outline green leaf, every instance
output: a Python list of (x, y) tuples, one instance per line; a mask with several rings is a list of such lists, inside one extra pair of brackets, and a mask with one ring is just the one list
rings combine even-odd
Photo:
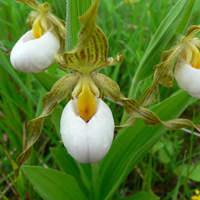
[(64, 172), (68, 174), (73, 176), (76, 180), (80, 187), (84, 193), (85, 195), (89, 191), (91, 183), (91, 168), (89, 164), (80, 164), (69, 155), (66, 149), (61, 146), (59, 147), (50, 149), (53, 156), (59, 168)]
[(16, 71), (11, 65), (6, 57), (0, 49), (0, 59), (1, 57), (0, 62), (1, 66), (4, 67), (4, 68), (10, 75), (16, 83), (20, 86), (21, 90), (23, 90), (26, 94), (32, 101), (34, 103), (36, 103), (36, 100), (35, 99), (27, 87), (21, 80), (18, 75)]
[(151, 193), (147, 192), (139, 192), (129, 197), (126, 197), (122, 199), (124, 200), (156, 200), (161, 199), (159, 197)]
[[(101, 180), (102, 180), (101, 185), (101, 198), (107, 200), (105, 199), (110, 199), (120, 185), (125, 179), (134, 167), (149, 151), (152, 147), (161, 137), (166, 130), (163, 126), (151, 127), (145, 125), (142, 120), (138, 120), (136, 124), (132, 127), (124, 129), (120, 132), (114, 141), (112, 145), (110, 150), (105, 158), (101, 162), (100, 168)], [(172, 96), (161, 103), (153, 107), (152, 111), (159, 115), (162, 120), (167, 120), (171, 118), (175, 118), (179, 116), (189, 104), (192, 97), (185, 92), (180, 90)], [(104, 187), (106, 184), (106, 188)]]
[(86, 200), (86, 198), (81, 191), (77, 183), (73, 177), (62, 172), (55, 170), (40, 167), (32, 166), (24, 166), (21, 168), (25, 175), (30, 181), (34, 187), (36, 191), (40, 194), (41, 197), (46, 200), (62, 200), (66, 199), (75, 200), (79, 199), (82, 200)]
[(163, 148), (159, 149), (158, 155), (159, 159), (163, 164), (167, 164), (170, 163), (171, 159), (170, 161), (170, 155), (171, 157), (174, 153), (174, 149), (173, 144), (171, 141), (172, 140), (168, 140), (164, 139), (162, 140), (163, 146)]
[(46, 72), (42, 72), (44, 73), (36, 73), (32, 74), (34, 77), (39, 83), (46, 91), (50, 91), (50, 90), (54, 84), (59, 78), (59, 77), (54, 76)]
[(50, 149), (53, 156), (57, 164), (62, 171), (72, 176), (76, 179), (79, 179), (80, 177), (80, 172), (76, 161), (68, 154), (66, 149), (60, 146), (61, 147), (56, 148), (52, 148)]
[(3, 200), (8, 200), (8, 199), (0, 190), (0, 192), (2, 199)]
[(185, 153), (183, 161), (183, 164), (182, 164), (180, 173), (177, 184), (175, 188), (174, 195), (173, 194), (173, 199), (171, 200), (177, 200), (178, 194), (179, 189), (181, 185), (180, 186), (183, 171), (184, 165), (185, 164), (186, 152)]
[[(198, 163), (198, 164), (194, 166), (190, 166), (187, 164), (184, 165), (182, 173), (182, 176), (187, 177), (192, 180), (196, 182), (200, 182), (200, 163)], [(181, 172), (182, 165), (181, 165), (176, 169), (174, 169), (174, 172), (178, 175), (180, 175), (180, 170)], [(189, 167), (189, 172), (188, 170)]]
[(51, 4), (53, 9), (55, 9), (55, 13), (57, 17), (62, 18), (60, 19), (65, 20), (66, 18), (66, 9), (63, 8), (66, 8), (66, 0), (58, 0), (60, 1), (56, 0), (52, 0), (52, 4)]

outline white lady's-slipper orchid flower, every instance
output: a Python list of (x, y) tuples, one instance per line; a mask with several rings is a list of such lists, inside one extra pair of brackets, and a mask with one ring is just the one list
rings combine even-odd
[(77, 99), (73, 100), (70, 100), (64, 109), (61, 118), (60, 129), (62, 140), (69, 154), (76, 160), (81, 163), (94, 163), (98, 162), (106, 155), (109, 150), (113, 140), (114, 134), (114, 127), (115, 127), (113, 118), (112, 113), (109, 107), (100, 99), (96, 99), (96, 106), (94, 115), (89, 120), (85, 120), (81, 118), (79, 112)]
[(110, 109), (99, 97), (99, 91), (92, 79), (90, 75), (84, 74), (86, 75), (81, 76), (76, 86), (73, 91), (72, 95), (74, 99), (69, 101), (64, 109), (61, 117), (60, 128), (61, 135), (63, 143), (67, 150), (70, 155), (79, 162), (84, 163), (95, 163), (101, 160), (107, 153), (112, 143), (114, 135), (114, 120)]
[[(10, 60), (12, 65), (16, 70), (31, 73), (38, 73), (43, 71), (51, 66), (55, 61), (55, 53), (61, 48), (60, 42), (64, 38), (62, 38), (64, 34), (60, 35), (60, 32), (63, 32), (64, 24), (55, 16), (49, 12), (50, 7), (47, 3), (43, 5), (36, 4), (34, 0), (28, 1), (30, 2), (25, 2), (22, 0), (22, 2), (26, 3), (32, 7), (39, 10), (39, 12), (32, 12), (29, 16), (27, 22), (31, 30), (25, 33), (18, 41), (13, 48), (11, 52)], [(57, 27), (59, 31), (56, 31), (55, 27)]]

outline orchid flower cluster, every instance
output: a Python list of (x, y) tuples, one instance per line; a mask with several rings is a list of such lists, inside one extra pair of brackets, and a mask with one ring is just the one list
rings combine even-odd
[[(118, 84), (105, 75), (96, 72), (99, 70), (108, 66), (113, 66), (119, 64), (123, 61), (123, 56), (118, 54), (116, 58), (108, 57), (108, 42), (106, 37), (102, 30), (96, 24), (96, 19), (98, 8), (99, 0), (95, 0), (87, 12), (79, 18), (82, 26), (79, 35), (79, 39), (74, 49), (68, 52), (64, 51), (63, 45), (65, 36), (64, 22), (53, 15), (50, 11), (50, 7), (47, 3), (43, 4), (38, 4), (33, 0), (28, 1), (24, 0), (19, 1), (25, 3), (39, 11), (30, 14), (28, 20), (31, 30), (26, 33), (16, 44), (11, 53), (11, 62), (14, 68), (26, 72), (41, 72), (50, 67), (55, 60), (61, 69), (66, 70), (71, 70), (73, 73), (64, 76), (55, 83), (50, 92), (46, 93), (43, 99), (43, 110), (41, 114), (38, 118), (32, 120), (28, 123), (29, 139), (25, 150), (18, 156), (16, 174), (19, 169), (29, 158), (31, 154), (33, 146), (39, 137), (42, 130), (43, 122), (43, 117), (50, 115), (59, 102), (68, 97), (68, 102), (63, 111), (60, 122), (60, 132), (63, 143), (70, 155), (80, 163), (95, 163), (101, 161), (110, 149), (114, 136), (114, 130), (118, 130), (124, 127), (133, 126), (138, 118), (142, 118), (147, 125), (156, 126), (162, 124), (169, 129), (178, 129), (183, 127), (192, 126), (200, 131), (200, 125), (196, 125), (186, 119), (176, 119), (167, 121), (163, 121), (153, 112), (145, 107), (153, 101), (153, 95), (155, 88), (155, 84), (146, 90), (139, 101), (133, 99), (129, 99), (122, 95)], [(172, 64), (175, 60), (175, 56), (179, 56), (179, 60), (176, 70), (176, 78), (179, 83), (181, 88), (184, 83), (184, 79), (180, 74), (186, 73), (181, 69), (183, 65), (189, 67), (199, 70), (199, 39), (191, 39), (191, 34), (193, 34), (193, 30), (189, 30), (182, 42), (171, 50), (163, 55), (161, 62), (158, 66), (154, 67), (156, 74), (153, 80), (162, 83), (166, 86), (171, 86), (172, 78)], [(120, 102), (123, 106), (128, 115), (126, 122), (120, 126), (115, 126), (114, 120), (111, 110), (103, 100), (105, 95), (115, 102)]]

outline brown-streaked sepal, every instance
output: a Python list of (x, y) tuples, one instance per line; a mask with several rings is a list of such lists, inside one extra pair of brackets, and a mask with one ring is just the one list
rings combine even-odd
[(49, 4), (46, 2), (43, 4), (41, 4), (34, 0), (15, 0), (19, 3), (24, 3), (28, 5), (36, 10), (40, 12), (46, 13), (47, 12), (51, 10), (49, 9), (51, 9)]
[(98, 70), (107, 66), (108, 64), (107, 60), (108, 48), (108, 42), (106, 37), (103, 32), (100, 28), (96, 26), (95, 30), (92, 35), (90, 39), (85, 46), (81, 51), (71, 52), (65, 52), (63, 55), (63, 60), (65, 61), (66, 65), (65, 64), (66, 69), (69, 69), (78, 71), (84, 73), (89, 73), (95, 70)]
[(77, 83), (80, 75), (79, 73), (74, 73), (65, 76), (57, 81), (52, 88), (50, 92), (46, 93), (43, 99), (43, 110), (40, 116), (39, 117), (32, 120), (28, 123), (29, 138), (27, 144), (26, 149), (18, 156), (17, 161), (19, 167), (24, 164), (30, 158), (32, 151), (32, 149), (34, 144), (38, 139), (41, 133), (43, 125), (43, 117), (50, 115), (58, 104), (61, 101), (69, 95), (69, 94), (73, 89)]

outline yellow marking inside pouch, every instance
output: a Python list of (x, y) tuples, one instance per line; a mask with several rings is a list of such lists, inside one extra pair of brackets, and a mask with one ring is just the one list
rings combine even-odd
[(194, 62), (193, 60), (192, 66), (193, 68), (200, 69), (200, 53), (199, 52), (196, 56), (195, 54)]
[(95, 99), (93, 93), (91, 91), (90, 87), (88, 83), (85, 83), (82, 88), (82, 90), (79, 95), (78, 98), (78, 103), (79, 115), (80, 115), (82, 119), (87, 120), (89, 119), (94, 115), (95, 111)]
[(38, 18), (34, 21), (33, 26), (33, 34), (36, 39), (40, 38), (44, 33), (45, 32), (41, 25), (41, 17), (36, 17)]

